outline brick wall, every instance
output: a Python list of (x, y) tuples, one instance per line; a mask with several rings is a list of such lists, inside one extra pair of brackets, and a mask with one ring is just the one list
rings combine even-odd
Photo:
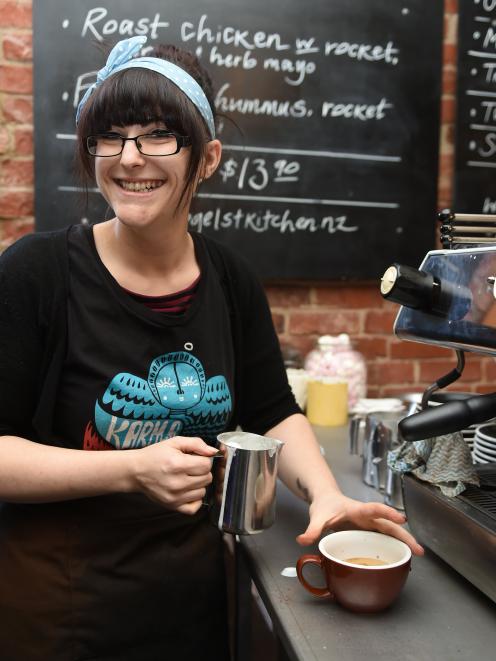
[[(349, 332), (356, 348), (365, 355), (368, 365), (368, 396), (385, 396), (407, 391), (420, 391), (454, 366), (455, 360), (453, 352), (426, 345), (396, 340), (392, 334), (392, 324), (398, 307), (384, 301), (379, 293), (378, 282), (348, 285), (340, 283), (305, 285), (270, 285), (267, 290), (277, 329), (282, 343), (292, 345), (306, 354), (320, 334)], [(24, 234), (33, 230), (33, 170), (32, 27), (31, 0), (0, 0), (0, 251)], [(439, 208), (449, 207), (451, 203), (454, 148), (453, 141), (453, 127), (455, 104), (457, 8), (457, 0), (445, 0), (445, 27), (439, 187)], [(496, 363), (493, 359), (468, 355), (464, 374), (455, 389), (484, 392), (492, 390), (496, 374)]]
[(0, 0), (0, 251), (24, 233), (33, 231), (33, 141), (32, 56), (32, 27), (31, 0)]

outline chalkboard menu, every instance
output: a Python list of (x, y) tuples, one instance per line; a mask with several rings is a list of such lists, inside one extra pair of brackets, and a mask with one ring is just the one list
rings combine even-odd
[(459, 3), (458, 68), (457, 97), (456, 145), (454, 208), (455, 213), (496, 213), (496, 189), (495, 185), (496, 169), (496, 0), (464, 0)]
[(190, 217), (190, 226), (234, 247), (251, 261), (263, 279), (317, 280), (377, 278), (393, 259), (416, 265), (434, 244), (443, 16), (443, 0), (281, 0), (267, 4), (266, 0), (108, 0), (98, 3), (87, 0), (34, 0), (36, 222), (38, 230), (52, 229), (83, 220), (94, 223), (111, 215), (96, 190), (90, 191), (86, 205), (73, 170), (74, 110), (85, 89), (94, 81), (104, 59), (98, 44), (112, 45), (120, 39), (139, 34), (148, 35), (147, 46), (159, 42), (174, 43), (195, 52), (210, 71), (216, 88), (216, 109), (222, 115), (219, 136), (224, 146), (222, 163), (215, 176), (202, 185)]

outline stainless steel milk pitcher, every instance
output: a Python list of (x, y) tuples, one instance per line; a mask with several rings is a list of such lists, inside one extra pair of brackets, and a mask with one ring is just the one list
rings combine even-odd
[[(362, 455), (362, 479), (364, 483), (379, 490), (384, 490), (386, 486), (387, 464), (387, 453), (402, 441), (398, 437), (398, 422), (406, 416), (407, 412), (406, 408), (401, 410), (391, 411), (377, 411), (371, 412), (364, 416), (359, 415), (353, 418), (350, 423), (350, 453)], [(360, 441), (362, 446), (359, 450)]]
[(219, 529), (229, 533), (242, 535), (258, 533), (272, 525), (275, 519), (277, 471), (278, 455), (283, 445), (281, 441), (260, 435), (239, 431), (222, 433), (218, 436), (219, 448), (224, 457), (216, 461), (214, 483), (214, 500), (211, 510), (212, 519)]

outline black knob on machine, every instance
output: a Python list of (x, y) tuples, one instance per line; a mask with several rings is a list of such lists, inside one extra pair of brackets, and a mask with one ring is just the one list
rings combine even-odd
[(387, 300), (401, 304), (414, 309), (424, 309), (430, 307), (430, 303), (433, 297), (433, 290), (437, 286), (433, 276), (430, 274), (411, 267), (395, 263), (386, 270), (381, 280), (381, 293)]
[(472, 293), (467, 287), (441, 280), (430, 273), (411, 267), (395, 263), (386, 270), (381, 280), (381, 293), (385, 299), (413, 309), (418, 309), (442, 317), (449, 317), (453, 320), (458, 320), (463, 318), (470, 308), (472, 303)]

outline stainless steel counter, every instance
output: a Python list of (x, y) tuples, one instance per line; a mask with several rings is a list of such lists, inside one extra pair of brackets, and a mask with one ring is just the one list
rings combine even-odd
[[(240, 538), (241, 560), (247, 567), (273, 623), (274, 629), (287, 658), (294, 660), (382, 661), (386, 659), (406, 661), (492, 661), (496, 656), (496, 608), (492, 602), (446, 564), (427, 550), (425, 557), (413, 557), (411, 574), (399, 599), (388, 611), (376, 614), (359, 615), (350, 613), (328, 600), (319, 599), (306, 592), (295, 577), (285, 577), (281, 573), (285, 568), (294, 567), (300, 554), (316, 552), (316, 547), (300, 547), (294, 539), (307, 526), (307, 507), (279, 482), (277, 496), (277, 513), (275, 526), (258, 535)], [(363, 501), (382, 501), (382, 495), (361, 482), (361, 458), (348, 454), (347, 428), (316, 428), (316, 432), (343, 493)]]

